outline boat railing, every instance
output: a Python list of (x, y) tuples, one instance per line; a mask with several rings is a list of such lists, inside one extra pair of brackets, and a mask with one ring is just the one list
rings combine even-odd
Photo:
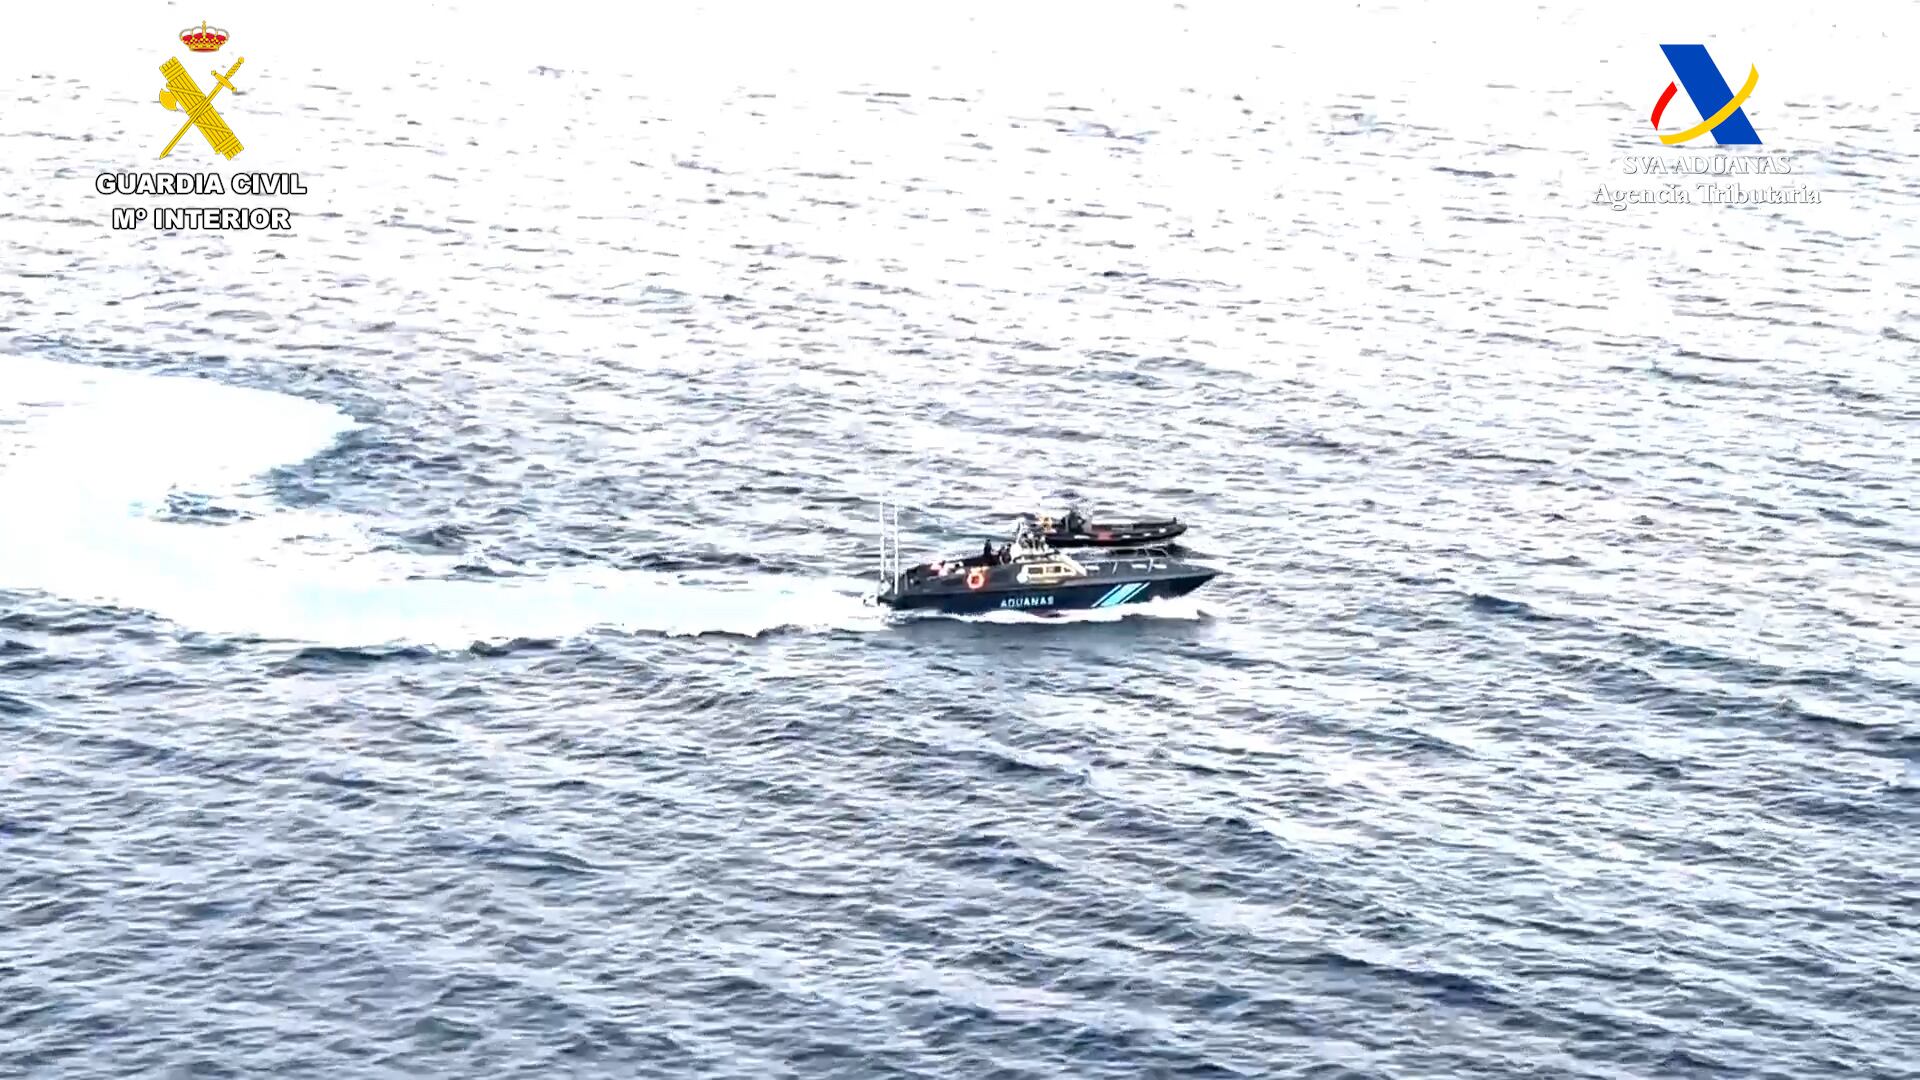
[(1082, 562), (1099, 563), (1104, 564), (1110, 568), (1119, 568), (1124, 564), (1146, 561), (1149, 569), (1157, 569), (1173, 558), (1169, 548), (1158, 545), (1147, 546), (1104, 549), (1097, 558), (1082, 557)]
[(899, 506), (891, 497), (883, 494), (880, 499), (879, 510), (880, 536), (880, 564), (879, 568), (880, 586), (883, 592), (891, 589), (897, 591), (903, 572), (903, 565), (899, 537)]

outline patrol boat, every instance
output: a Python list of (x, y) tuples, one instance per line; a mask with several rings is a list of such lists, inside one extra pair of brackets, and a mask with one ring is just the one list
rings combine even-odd
[(870, 601), (898, 610), (929, 610), (959, 615), (1021, 609), (1038, 615), (1064, 611), (1107, 609), (1190, 594), (1218, 575), (1217, 570), (1176, 558), (1158, 547), (1109, 548), (1072, 556), (1051, 546), (1031, 521), (1020, 521), (1010, 541), (996, 548), (989, 539), (980, 553), (904, 568), (899, 554), (897, 510), (882, 506), (881, 587)]

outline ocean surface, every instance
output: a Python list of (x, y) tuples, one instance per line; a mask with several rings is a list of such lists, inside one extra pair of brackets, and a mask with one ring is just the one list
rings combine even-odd
[[(1668, 8), (1514, 9), (1495, 23), (1378, 4), (1295, 15), (1210, 5), (753, 9), (715, 4), (644, 14), (561, 3), (204, 12), (160, 4), (31, 12), (15, 38), (77, 43), (18, 54), (0, 81), (0, 552), (0, 1077), (1832, 1078), (1920, 1076), (1920, 94), (1878, 7), (1739, 8), (1678, 24)], [(879, 499), (897, 498), (910, 559), (968, 550), (1031, 508), (1179, 514), (1219, 578), (1189, 600), (1094, 617), (888, 618), (861, 600), (875, 585)], [(1752, 63), (1760, 147), (1660, 146), (1649, 123), (1671, 40), (1705, 40), (1731, 83)], [(247, 150), (229, 165), (192, 132), (166, 161), (157, 64), (243, 66), (216, 104)], [(299, 171), (306, 196), (101, 196), (98, 172)], [(292, 234), (114, 231), (113, 206), (287, 206)], [(1818, 193), (1818, 203), (1610, 205), (1595, 193), (1682, 182)], [(210, 15), (234, 37), (214, 58), (183, 53), (172, 35)], [(1733, 176), (1721, 161), (1772, 158), (1789, 173)], [(1645, 175), (1649, 156), (1709, 175)], [(1683, 93), (1663, 130), (1697, 121)]]

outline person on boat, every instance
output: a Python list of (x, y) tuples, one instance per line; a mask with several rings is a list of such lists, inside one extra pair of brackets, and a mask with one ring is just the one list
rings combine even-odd
[(994, 548), (991, 539), (983, 541), (983, 547), (982, 558), (990, 564), (994, 561)]
[(1063, 527), (1068, 534), (1075, 534), (1083, 531), (1085, 524), (1085, 519), (1077, 508), (1070, 508), (1065, 517)]

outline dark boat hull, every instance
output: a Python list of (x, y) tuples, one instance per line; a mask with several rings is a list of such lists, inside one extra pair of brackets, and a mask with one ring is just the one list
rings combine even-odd
[(1083, 580), (1050, 585), (948, 589), (883, 593), (877, 601), (897, 610), (926, 610), (958, 615), (982, 614), (1006, 609), (1041, 614), (1055, 612), (1111, 609), (1190, 594), (1217, 575), (1217, 571), (1195, 567), (1131, 580)]
[[(1136, 547), (1167, 542), (1187, 532), (1187, 524), (1174, 519), (1126, 522), (1085, 522), (1070, 532), (1060, 519), (1051, 519), (1049, 527), (1039, 534), (1049, 546), (1057, 548), (1112, 547)], [(1024, 515), (1025, 519), (1037, 524), (1039, 519), (1031, 515)]]

